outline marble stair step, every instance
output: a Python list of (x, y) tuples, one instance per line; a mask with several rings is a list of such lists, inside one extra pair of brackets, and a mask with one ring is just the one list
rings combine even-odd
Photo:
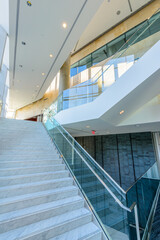
[[(18, 143), (16, 142), (20, 140), (24, 141), (28, 141), (28, 143), (31, 139), (32, 142), (43, 142), (44, 140), (44, 144), (46, 141), (52, 142), (52, 141), (49, 137), (48, 135), (44, 134), (40, 133), (42, 132), (36, 133), (33, 131), (30, 133), (27, 131), (22, 131), (18, 130), (18, 132), (10, 132), (9, 134), (8, 129), (6, 133), (5, 132), (0, 135), (3, 137), (1, 140), (3, 139), (5, 141), (7, 139), (12, 143), (14, 138), (14, 143)], [(2, 132), (1, 129), (0, 131)]]
[[(29, 138), (25, 139), (24, 137), (24, 139), (16, 137), (18, 138), (14, 139), (14, 144), (13, 142), (13, 138), (4, 137), (0, 140), (3, 146), (5, 144), (8, 142), (12, 147), (12, 145), (15, 146), (13, 145), (17, 146), (17, 144), (20, 145), (24, 146), (29, 145), (29, 146), (36, 145), (40, 145), (44, 144), (44, 146), (49, 145), (49, 146), (53, 145), (54, 149), (55, 149), (55, 148), (52, 141), (50, 139), (42, 140), (37, 139), (33, 139), (33, 137), (28, 139)], [(47, 143), (49, 144), (46, 144)]]
[(30, 160), (34, 161), (39, 160), (50, 160), (59, 159), (60, 157), (60, 155), (56, 153), (50, 154), (45, 153), (47, 154), (43, 154), (39, 155), (41, 154), (27, 155), (21, 155), (23, 154), (15, 155), (10, 154), (6, 155), (1, 155), (0, 158), (0, 162), (9, 161), (26, 161)]
[(78, 194), (77, 196), (60, 200), (39, 205), (28, 208), (23, 209), (3, 214), (0, 214), (0, 233), (6, 232), (27, 225), (31, 224), (37, 221), (38, 220), (39, 221), (66, 213), (67, 212), (76, 210), (84, 207), (84, 201)]
[(85, 237), (82, 239), (80, 240), (102, 240), (102, 233), (100, 231), (96, 231), (98, 232), (94, 233), (91, 235), (87, 237)]
[(21, 175), (24, 174), (40, 173), (54, 171), (52, 172), (63, 170), (65, 170), (65, 165), (63, 164), (59, 164), (61, 165), (48, 165), (32, 167), (18, 168), (1, 168), (0, 175), (0, 177), (5, 176)]
[(71, 185), (73, 185), (73, 179), (69, 177), (68, 178), (56, 179), (53, 180), (39, 181), (40, 182), (22, 184), (10, 186), (1, 187), (0, 190), (0, 198), (6, 198), (15, 196), (22, 195), (25, 193), (30, 193), (42, 191), (56, 188), (63, 187)]
[(12, 146), (14, 145), (6, 146), (2, 146), (1, 144), (0, 149), (0, 151), (5, 151), (3, 152), (8, 151), (14, 152), (23, 151), (41, 151), (39, 152), (43, 151), (47, 152), (48, 151), (52, 152), (55, 150), (51, 147), (53, 146), (39, 146), (41, 145), (37, 146), (36, 145), (24, 146)]
[(39, 221), (35, 223), (19, 228), (0, 234), (0, 240), (5, 240), (3, 239), (12, 240), (43, 240), (47, 240), (56, 236), (64, 233), (80, 226), (88, 223), (92, 220), (92, 216), (90, 212), (86, 209), (84, 208), (80, 208), (80, 209), (73, 211), (68, 212), (70, 213), (65, 213), (45, 220)]
[(20, 161), (0, 161), (0, 168), (8, 168), (15, 167), (13, 168), (20, 167), (25, 167), (40, 166), (47, 165), (45, 166), (50, 165), (57, 165), (62, 163), (62, 158), (60, 159), (56, 158), (58, 159), (50, 160), (38, 160), (32, 161), (34, 160)]
[(69, 177), (69, 172), (66, 170), (62, 171), (53, 172), (30, 174), (14, 176), (10, 176), (0, 177), (0, 183), (1, 187), (10, 185), (9, 186), (13, 185), (20, 184), (28, 183), (41, 181), (45, 180), (56, 179)]
[(78, 193), (78, 188), (73, 185), (72, 186), (62, 187), (55, 189), (48, 190), (21, 195), (7, 198), (1, 199), (0, 200), (0, 214), (20, 209), (26, 208), (37, 205), (62, 199), (72, 196), (73, 197), (77, 195)]
[(63, 234), (50, 239), (51, 240), (102, 240), (102, 234), (96, 225), (92, 222), (87, 224), (86, 224), (74, 229)]
[[(43, 153), (44, 155), (45, 151), (42, 149), (34, 149), (30, 150), (26, 149), (19, 149), (21, 150), (11, 149), (9, 150), (4, 149), (2, 150), (1, 151), (1, 155), (8, 155), (8, 151), (9, 151), (9, 155), (10, 154), (20, 155), (19, 154), (23, 155), (27, 154), (28, 155), (32, 155), (37, 153), (39, 154)], [(54, 151), (53, 149), (53, 151), (49, 150), (48, 151), (46, 150), (47, 153), (49, 151), (51, 155)]]

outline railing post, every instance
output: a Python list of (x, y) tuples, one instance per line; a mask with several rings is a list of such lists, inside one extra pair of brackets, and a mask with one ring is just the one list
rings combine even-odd
[(136, 226), (136, 230), (137, 240), (140, 240), (140, 237), (139, 224), (138, 214), (137, 203), (134, 207), (135, 221)]

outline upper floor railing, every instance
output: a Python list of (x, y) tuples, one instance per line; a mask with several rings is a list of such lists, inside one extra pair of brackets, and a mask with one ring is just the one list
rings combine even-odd
[[(155, 14), (142, 24), (137, 29), (134, 33), (128, 40), (114, 55), (114, 56), (108, 59), (104, 62), (102, 67), (92, 78), (77, 85), (69, 89), (64, 90), (58, 97), (54, 103), (50, 107), (47, 111), (51, 111), (55, 113), (55, 114), (62, 110), (80, 105), (94, 101), (96, 98), (110, 86), (120, 79), (120, 77), (124, 74), (150, 49), (156, 42), (160, 40), (160, 13), (159, 9)], [(156, 27), (156, 31), (154, 30)]]

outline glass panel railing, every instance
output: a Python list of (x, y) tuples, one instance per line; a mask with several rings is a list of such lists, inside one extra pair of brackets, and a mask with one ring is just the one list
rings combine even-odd
[(139, 26), (138, 25), (136, 30), (133, 35), (127, 37), (127, 42), (121, 47), (117, 53), (115, 53), (113, 57), (107, 59), (104, 64), (102, 68), (90, 79), (69, 89), (63, 91), (52, 105), (49, 110), (49, 112), (52, 108), (56, 108), (55, 114), (60, 111), (94, 101), (100, 94), (113, 84), (126, 72), (151, 48), (156, 42), (160, 40), (160, 13), (159, 8), (156, 14), (155, 14), (149, 19)]
[[(160, 178), (160, 173), (158, 164), (157, 162), (136, 182), (127, 192), (127, 203), (129, 207), (130, 205), (133, 201), (137, 203), (137, 205), (139, 216), (139, 222), (141, 237), (143, 237), (144, 231), (148, 222), (149, 217), (153, 202), (155, 198), (157, 190), (159, 186)], [(130, 229), (130, 234), (131, 232), (130, 240), (135, 239), (131, 237), (135, 234), (135, 220), (134, 216), (130, 215), (128, 218)]]
[[(136, 206), (132, 201), (131, 207), (127, 207), (126, 196), (124, 191), (115, 182), (95, 161), (75, 140), (60, 124), (58, 124), (54, 118), (50, 116), (48, 116), (44, 123), (48, 132), (50, 136), (53, 140), (64, 160), (71, 172), (74, 178), (78, 184), (90, 207), (102, 228), (108, 239), (114, 240), (119, 239), (130, 240), (130, 228), (128, 220), (128, 215), (131, 219), (136, 217), (133, 210), (134, 209), (136, 213)], [(137, 225), (137, 234), (134, 235), (135, 239), (141, 239), (138, 237), (139, 231), (138, 224), (138, 220), (134, 219)]]
[[(142, 239), (142, 240), (155, 239), (156, 239), (155, 229), (153, 231), (152, 228), (152, 224), (154, 228), (156, 227), (154, 225), (158, 226), (157, 217), (154, 221), (154, 219), (157, 214), (157, 216), (160, 215), (156, 211), (159, 206), (160, 189), (160, 182), (158, 188), (159, 189), (157, 189), (155, 198), (154, 199), (152, 206), (147, 222), (144, 232)], [(160, 229), (157, 229), (157, 233), (159, 230)]]
[[(138, 59), (142, 57), (160, 38), (160, 13), (158, 12), (142, 25), (138, 28), (136, 32), (128, 39), (127, 43), (123, 45), (115, 55), (108, 61), (107, 61), (103, 67), (103, 72), (102, 70), (98, 71), (95, 76), (87, 81), (73, 87), (64, 91), (63, 91), (60, 110), (69, 108), (81, 105), (92, 101), (116, 81), (138, 61)], [(153, 29), (155, 28), (155, 25), (159, 27), (156, 33), (153, 33)]]

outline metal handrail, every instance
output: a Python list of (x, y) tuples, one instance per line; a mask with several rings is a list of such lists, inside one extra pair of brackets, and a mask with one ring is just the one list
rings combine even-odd
[(109, 235), (108, 233), (101, 222), (101, 221), (98, 216), (95, 210), (92, 206), (89, 200), (81, 186), (75, 176), (73, 172), (68, 163), (64, 157), (61, 151), (56, 143), (57, 142), (54, 142), (55, 146), (56, 146), (58, 151), (63, 159), (69, 170), (71, 175), (72, 175), (73, 178), (80, 190), (83, 196), (87, 202), (89, 206), (89, 208), (92, 212), (97, 220), (100, 226), (104, 232), (106, 236), (109, 240), (112, 240)]
[(152, 206), (150, 212), (146, 225), (143, 235), (142, 240), (146, 240), (148, 235), (148, 231), (151, 231), (151, 223), (149, 227), (149, 224), (151, 222), (153, 222), (153, 220), (155, 213), (158, 200), (160, 193), (160, 183), (159, 183), (156, 193), (155, 198), (154, 198)]
[[(95, 161), (96, 160), (91, 157), (93, 156), (90, 156), (88, 152), (75, 140), (69, 132), (67, 132), (65, 128), (61, 125), (61, 128), (65, 131), (67, 135), (69, 135), (72, 140), (72, 141), (76, 142), (76, 143), (80, 149), (84, 152), (85, 152), (85, 153), (94, 163), (99, 169), (100, 167), (100, 169), (104, 174), (105, 175), (112, 181), (110, 182), (112, 184), (111, 182), (113, 182), (118, 188), (121, 192), (118, 192), (121, 194), (122, 191), (125, 195), (126, 193), (123, 188), (122, 189), (120, 185), (119, 187), (119, 185), (105, 170)], [(55, 117), (54, 120), (58, 123), (56, 124), (60, 124), (56, 121)]]
[[(83, 157), (77, 150), (74, 146), (67, 138), (59, 128), (59, 126), (56, 126), (56, 127), (61, 134), (71, 146), (78, 155), (79, 155), (82, 160), (87, 166), (91, 171), (94, 174), (104, 187), (114, 199), (117, 204), (123, 209), (131, 213), (133, 210), (134, 208), (135, 220), (136, 226), (136, 230), (137, 240), (140, 240), (139, 222), (138, 217), (138, 213), (137, 206), (136, 202), (132, 202), (134, 203), (129, 207), (126, 207), (116, 196), (109, 188), (105, 183), (97, 174), (92, 168), (86, 161)], [(64, 131), (73, 138), (66, 130)], [(53, 120), (51, 118), (50, 121), (54, 124)], [(59, 125), (59, 123), (54, 119), (57, 124)], [(61, 125), (62, 129), (64, 128)], [(74, 138), (73, 140), (75, 141)], [(83, 147), (82, 149), (84, 150)]]
[[(87, 166), (93, 173), (98, 179), (107, 190), (114, 199), (119, 205), (122, 208), (128, 211), (129, 212), (131, 212), (133, 208), (133, 206), (132, 208), (133, 203), (130, 208), (127, 207), (121, 203), (121, 202), (109, 188), (104, 182), (97, 174), (92, 168), (86, 161), (83, 157), (72, 144), (63, 133), (59, 128), (59, 126), (57, 126), (57, 128), (62, 135), (72, 147), (74, 150), (80, 157)], [(51, 122), (53, 122), (52, 119), (51, 120), (50, 118)]]
[[(124, 47), (124, 46), (128, 44), (128, 43), (137, 32), (141, 29), (142, 29), (146, 22), (146, 21), (150, 19), (156, 14), (160, 11), (160, 8), (159, 8), (147, 19), (146, 19), (140, 27), (140, 28), (137, 29), (133, 34), (116, 52), (115, 54), (108, 58), (111, 58), (109, 60), (107, 59), (103, 65), (102, 66), (103, 68), (106, 64), (106, 63), (114, 59), (117, 53), (118, 54)], [(97, 74), (98, 76), (98, 73), (102, 70), (99, 70), (93, 77), (89, 79), (90, 80), (96, 77)], [(97, 78), (94, 82), (93, 82), (88, 85), (91, 85), (97, 81), (98, 78), (99, 79), (100, 76), (97, 77)], [(126, 49), (124, 49), (123, 53), (131, 46), (130, 44)], [(147, 28), (151, 26), (149, 25), (142, 33), (145, 31), (146, 31)], [(75, 89), (77, 85), (73, 86), (73, 89), (75, 86)], [(140, 35), (141, 37), (141, 33), (138, 37), (138, 39)], [(104, 72), (108, 69), (110, 68), (107, 68)], [(88, 80), (86, 81), (82, 83), (84, 83), (88, 81)], [(120, 55), (121, 57), (122, 52)], [(104, 73), (102, 71), (102, 74), (101, 75)]]

